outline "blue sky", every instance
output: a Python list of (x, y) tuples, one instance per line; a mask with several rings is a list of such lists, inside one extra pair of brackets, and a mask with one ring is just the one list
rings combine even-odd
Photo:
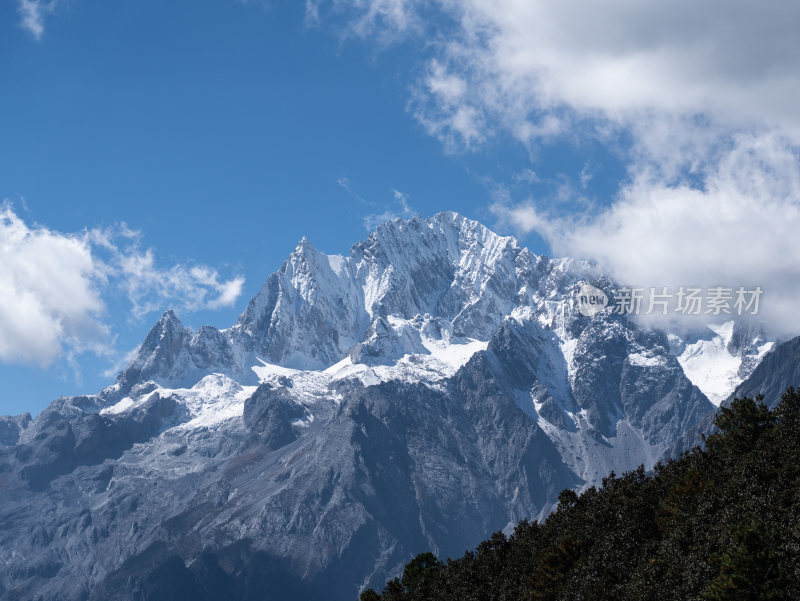
[[(409, 0), (129, 2), (19, 0), (0, 4), (0, 195), (5, 201), (5, 287), (11, 301), (0, 304), (0, 413), (37, 412), (59, 394), (93, 393), (114, 380), (108, 371), (139, 343), (163, 309), (174, 306), (185, 324), (228, 326), (303, 235), (322, 251), (343, 254), (381, 216), (427, 215), (453, 209), (505, 233), (515, 233), (536, 252), (592, 256), (629, 281), (657, 271), (671, 281), (725, 277), (735, 284), (761, 266), (772, 265), (764, 280), (781, 289), (798, 263), (792, 253), (775, 266), (781, 245), (768, 247), (742, 270), (724, 249), (738, 228), (752, 227), (751, 215), (765, 214), (764, 228), (796, 219), (798, 122), (795, 107), (781, 99), (796, 89), (796, 62), (777, 53), (758, 35), (728, 40), (728, 29), (750, 31), (790, 20), (777, 8), (758, 18), (735, 10), (726, 26), (692, 33), (694, 25), (680, 17), (668, 28), (658, 10), (615, 20), (625, 4), (615, 1), (589, 37), (553, 4), (502, 0), (498, 15), (487, 2), (425, 3)], [(700, 233), (710, 238), (706, 262), (666, 251)], [(45, 345), (28, 346), (38, 330), (24, 328), (29, 316), (36, 324), (60, 323), (64, 331)], [(720, 58), (745, 38), (750, 63), (733, 68)], [(536, 33), (534, 23), (568, 23), (570, 35), (552, 39)], [(76, 286), (42, 284), (50, 270), (66, 274), (75, 272)], [(654, 247), (641, 264), (628, 258), (642, 236)], [(734, 213), (725, 229), (708, 226), (722, 205)], [(17, 300), (27, 294), (44, 308), (31, 317)], [(684, 49), (702, 41), (716, 46), (687, 58)], [(673, 211), (666, 228), (652, 220), (666, 207)], [(773, 34), (796, 50), (794, 32)], [(782, 76), (766, 82), (758, 73), (767, 67)], [(630, 57), (659, 56), (639, 69)], [(776, 185), (762, 184), (764, 172), (779, 173)], [(63, 267), (56, 260), (75, 251), (75, 261)]]

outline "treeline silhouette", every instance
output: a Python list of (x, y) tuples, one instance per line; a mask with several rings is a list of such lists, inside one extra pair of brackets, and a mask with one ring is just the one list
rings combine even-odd
[(790, 388), (772, 411), (759, 398), (739, 398), (716, 414), (717, 431), (706, 439), (705, 449), (693, 448), (678, 459), (659, 464), (649, 476), (642, 467), (623, 476), (609, 475), (599, 488), (592, 487), (579, 495), (567, 489), (560, 494), (558, 509), (543, 523), (522, 521), (509, 538), (499, 532), (459, 559), (442, 561), (429, 552), (418, 556), (407, 565), (401, 577), (388, 582), (380, 595), (371, 588), (360, 595), (361, 601), (567, 601), (647, 601), (800, 600), (800, 391)]

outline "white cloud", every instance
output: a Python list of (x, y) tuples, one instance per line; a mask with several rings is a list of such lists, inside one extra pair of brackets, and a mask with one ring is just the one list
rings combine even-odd
[(108, 329), (100, 320), (104, 307), (100, 291), (105, 282), (105, 273), (95, 262), (86, 236), (61, 234), (42, 227), (29, 228), (12, 210), (7, 204), (0, 209), (0, 360), (7, 362), (36, 362), (42, 365), (48, 365), (63, 352), (65, 346), (80, 350), (99, 350), (108, 335)]
[(227, 280), (221, 279), (217, 269), (205, 265), (180, 263), (167, 267), (158, 266), (153, 248), (140, 249), (140, 234), (127, 228), (124, 223), (111, 230), (91, 230), (90, 239), (101, 241), (103, 247), (110, 255), (105, 261), (105, 265), (117, 285), (125, 291), (131, 304), (134, 317), (139, 318), (156, 311), (161, 311), (168, 305), (179, 311), (192, 312), (204, 309), (217, 309), (234, 305), (241, 294), (245, 280), (241, 275)]
[(362, 37), (375, 35), (383, 43), (391, 43), (411, 31), (419, 31), (425, 22), (412, 2), (405, 0), (306, 0), (306, 24), (315, 25), (344, 13), (349, 19), (348, 26), (344, 34)]
[(20, 14), (20, 26), (31, 34), (37, 41), (40, 40), (44, 32), (44, 16), (54, 11), (56, 4), (56, 0), (52, 0), (49, 2), (43, 2), (40, 0), (18, 0), (18, 10)]
[(350, 196), (356, 200), (363, 204), (370, 204), (359, 194), (354, 190), (349, 179), (349, 178), (343, 176), (338, 178), (337, 179), (337, 184)]
[(800, 246), (797, 242), (800, 229), (800, 167), (797, 154), (776, 137), (743, 136), (706, 172), (703, 188), (668, 184), (643, 172), (619, 192), (619, 197), (610, 207), (590, 215), (556, 215), (532, 201), (517, 204), (496, 202), (491, 209), (500, 220), (523, 233), (535, 231), (547, 239), (555, 254), (594, 258), (622, 283), (649, 288), (692, 286), (763, 287), (762, 317), (773, 331), (784, 336), (800, 332)]
[(408, 202), (409, 198), (407, 194), (395, 189), (392, 189), (393, 196), (395, 200), (399, 205), (404, 215), (410, 215), (414, 213), (414, 210), (410, 206)]
[(393, 200), (387, 203), (382, 203), (370, 201), (361, 196), (353, 187), (350, 181), (347, 177), (339, 177), (336, 182), (348, 195), (364, 206), (372, 208), (372, 212), (363, 217), (363, 223), (366, 230), (370, 232), (374, 230), (380, 224), (403, 217), (408, 218), (413, 216), (417, 213), (410, 206), (408, 202), (408, 195), (393, 188), (392, 191)]
[(760, 2), (710, 0), (699, 4), (690, 0), (657, 0), (653, 2), (529, 0), (307, 0), (308, 13), (321, 18), (345, 15), (345, 35), (378, 39), (414, 39), (419, 49), (416, 81), (411, 90), (409, 108), (426, 130), (442, 141), (448, 151), (475, 150), (501, 131), (527, 146), (560, 137), (577, 140), (583, 135), (610, 142), (622, 131), (634, 141), (627, 157), (633, 169), (657, 169), (667, 180), (703, 168), (720, 146), (729, 145), (733, 135), (756, 132), (781, 133), (789, 145), (800, 145), (800, 111), (795, 100), (800, 96), (800, 37), (796, 33), (800, 4), (781, 0)]
[(135, 239), (125, 238), (129, 243), (112, 247), (108, 266), (132, 304), (132, 313), (135, 318), (140, 318), (152, 312), (163, 310), (167, 304), (179, 311), (196, 311), (202, 309), (215, 309), (233, 305), (241, 293), (244, 282), (244, 277), (236, 277), (227, 281), (220, 281), (218, 270), (207, 266), (178, 264), (167, 268), (157, 266), (153, 249), (141, 250)]
[(433, 59), (428, 68), (428, 72), (414, 93), (412, 105), (415, 117), (426, 129), (428, 133), (440, 139), (449, 151), (454, 151), (460, 146), (472, 148), (484, 142), (488, 133), (484, 114), (475, 104), (469, 94), (468, 84), (465, 78), (449, 71), (437, 59)]
[(309, 3), (319, 13), (319, 6), (350, 7), (352, 33), (363, 36), (420, 31), (408, 25), (420, 22), (436, 8), (439, 27), (429, 26), (424, 32), (432, 41), (424, 46), (431, 53), (420, 58), (428, 63), (417, 90), (423, 100), (415, 107), (419, 118), (437, 135), (452, 135), (468, 143), (503, 127), (521, 140), (556, 135), (582, 119), (599, 119), (638, 129), (638, 135), (646, 136), (653, 121), (674, 124), (690, 116), (683, 129), (695, 129), (699, 115), (719, 127), (778, 127), (796, 141), (800, 138), (800, 119), (795, 100), (800, 94), (800, 39), (796, 34), (800, 4), (776, 0), (759, 3), (717, 0), (701, 3), (683, 0), (630, 3), (626, 0), (563, 2), (556, 0), (349, 0)]
[(179, 310), (191, 311), (232, 305), (240, 295), (244, 280), (240, 277), (222, 281), (216, 269), (201, 265), (175, 265), (166, 268), (157, 266), (152, 249), (140, 250), (138, 234), (123, 225), (107, 230), (93, 230), (75, 234), (66, 234), (38, 225), (29, 225), (17, 215), (9, 204), (0, 205), (0, 361), (8, 363), (30, 363), (48, 366), (61, 357), (74, 362), (74, 355), (89, 351), (101, 355), (113, 354), (113, 330), (106, 322), (107, 297), (121, 290), (131, 303), (131, 313), (137, 318), (170, 305)]
[(363, 221), (365, 229), (370, 232), (376, 229), (380, 224), (400, 218), (409, 218), (415, 215), (415, 211), (410, 206), (408, 202), (408, 195), (395, 189), (392, 190), (393, 198), (393, 202), (389, 203), (382, 212), (370, 214), (364, 217)]
[[(513, 137), (534, 158), (537, 145), (557, 138), (578, 141), (587, 137), (605, 143), (627, 163), (628, 181), (607, 206), (599, 209), (581, 190), (562, 186), (550, 197), (515, 203), (505, 197), (491, 207), (498, 218), (522, 231), (538, 231), (550, 242), (554, 253), (596, 258), (623, 280), (645, 286), (697, 283), (761, 284), (765, 289), (765, 308), (770, 324), (788, 334), (800, 331), (795, 299), (800, 297), (800, 255), (795, 244), (799, 223), (800, 92), (800, 38), (796, 31), (800, 16), (800, 3), (774, 0), (757, 3), (740, 0), (657, 0), (652, 2), (529, 0), (404, 0), (394, 10), (408, 23), (426, 23), (416, 28), (364, 17), (377, 5), (367, 0), (320, 0), (312, 6), (349, 8), (353, 35), (386, 39), (385, 28), (394, 28), (394, 36), (418, 36), (417, 77), (410, 91), (410, 110), (430, 134), (440, 139), (449, 151), (478, 150), (497, 133)], [(585, 169), (580, 178), (582, 188), (604, 173)]]

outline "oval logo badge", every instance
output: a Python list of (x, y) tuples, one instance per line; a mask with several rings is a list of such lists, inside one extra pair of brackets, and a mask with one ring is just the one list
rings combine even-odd
[(609, 299), (605, 292), (598, 288), (587, 283), (583, 283), (577, 294), (577, 304), (578, 310), (582, 315), (590, 317), (599, 313), (605, 309), (608, 305)]

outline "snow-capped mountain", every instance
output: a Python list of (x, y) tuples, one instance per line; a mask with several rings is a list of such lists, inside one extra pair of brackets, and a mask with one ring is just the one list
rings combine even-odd
[(284, 598), (355, 599), (360, 586), (380, 584), (414, 554), (426, 550), (453, 556), (521, 518), (539, 518), (551, 511), (562, 488), (587, 488), (609, 473), (651, 466), (714, 407), (707, 399), (741, 383), (768, 349), (763, 338), (726, 327), (686, 342), (642, 327), (609, 310), (588, 317), (577, 310), (576, 293), (587, 282), (609, 293), (613, 283), (586, 262), (542, 257), (458, 214), (443, 212), (431, 218), (386, 222), (345, 257), (325, 255), (303, 239), (230, 328), (189, 330), (171, 310), (163, 315), (114, 384), (96, 395), (59, 399), (36, 418), (0, 419), (0, 563), (0, 595), (9, 599), (217, 599)]
[(673, 335), (670, 338), (679, 362), (688, 378), (705, 393), (711, 402), (718, 406), (741, 384), (750, 376), (766, 354), (774, 347), (774, 341), (767, 340), (761, 328), (742, 320), (730, 320), (718, 325), (711, 325), (705, 332), (683, 339)]
[(186, 331), (174, 315), (169, 312), (148, 337), (133, 362), (116, 382), (122, 394), (138, 381), (152, 379), (166, 383), (190, 383), (211, 370), (222, 371), (238, 379), (252, 381), (251, 367), (263, 362), (301, 370), (323, 370), (356, 352), (388, 365), (410, 353), (427, 352), (421, 339), (438, 340), (447, 335), (448, 345), (468, 344), (467, 340), (488, 340), (503, 320), (520, 302), (516, 295), (525, 293), (517, 275), (518, 266), (536, 259), (511, 237), (500, 237), (478, 223), (446, 212), (428, 221), (414, 220), (385, 223), (365, 241), (354, 245), (348, 257), (324, 255), (303, 238), (278, 272), (272, 274), (233, 327), (223, 332), (204, 326), (196, 334)]

